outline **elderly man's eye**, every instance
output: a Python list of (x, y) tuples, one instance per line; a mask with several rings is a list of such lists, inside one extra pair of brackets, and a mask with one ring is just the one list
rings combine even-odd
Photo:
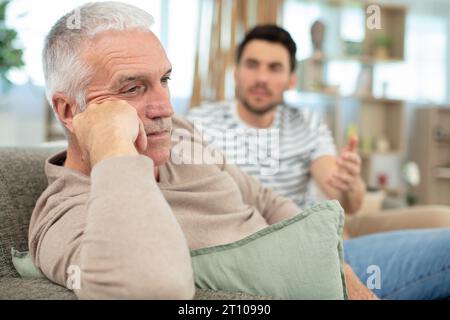
[(131, 88), (125, 92), (129, 93), (136, 93), (138, 91), (139, 87), (136, 86), (136, 87)]
[(146, 86), (142, 85), (137, 85), (139, 86), (135, 86), (128, 89), (126, 89), (122, 92), (125, 94), (136, 94), (141, 92), (144, 93), (146, 89)]
[(162, 83), (168, 83), (171, 79), (171, 78), (167, 76), (168, 77), (163, 77), (161, 80)]

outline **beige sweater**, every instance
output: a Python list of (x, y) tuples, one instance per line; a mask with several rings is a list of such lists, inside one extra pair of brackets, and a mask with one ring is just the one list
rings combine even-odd
[[(77, 266), (81, 272), (81, 288), (74, 291), (81, 298), (177, 298), (188, 299), (193, 296), (194, 290), (193, 276), (189, 250), (229, 243), (243, 238), (269, 225), (293, 216), (300, 211), (294, 203), (270, 190), (262, 187), (256, 180), (229, 164), (175, 164), (171, 162), (159, 167), (160, 183), (155, 180), (152, 160), (144, 155), (112, 158), (102, 161), (93, 168), (90, 177), (62, 166), (66, 156), (65, 152), (54, 156), (47, 160), (45, 169), (49, 184), (37, 203), (30, 222), (29, 237), (29, 247), (35, 263), (49, 279), (61, 285), (67, 285), (69, 266)], [(174, 117), (174, 129), (185, 129), (189, 134), (193, 132), (192, 124)]]

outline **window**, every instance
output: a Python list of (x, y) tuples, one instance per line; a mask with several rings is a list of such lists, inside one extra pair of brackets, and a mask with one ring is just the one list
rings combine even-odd
[(430, 102), (437, 103), (443, 103), (446, 99), (446, 73), (448, 68), (446, 55), (447, 49), (447, 21), (443, 18), (435, 16), (430, 16), (411, 14), (407, 19), (405, 47), (406, 59), (405, 63), (380, 65), (375, 70), (374, 95), (382, 95), (385, 89), (387, 97), (409, 100), (417, 102), (426, 103)]
[[(14, 71), (10, 73), (9, 77), (12, 82), (16, 84), (24, 84), (29, 78), (35, 85), (44, 86), (44, 78), (42, 70), (41, 54), (43, 47), (45, 37), (55, 22), (62, 16), (68, 12), (88, 1), (72, 0), (59, 1), (49, 0), (32, 1), (28, 0), (15, 0), (10, 3), (8, 9), (7, 24), (18, 32), (20, 40), (20, 45), (24, 50), (24, 58), (25, 66), (23, 71)], [(160, 12), (160, 0), (150, 0), (146, 1), (132, 0), (122, 1), (143, 8), (152, 14), (156, 22), (152, 30), (158, 35), (160, 34), (160, 26), (157, 21), (161, 21)], [(93, 2), (100, 2), (94, 0)]]
[(319, 4), (308, 2), (310, 3), (301, 3), (297, 1), (286, 1), (284, 9), (284, 16), (283, 18), (284, 28), (289, 31), (292, 37), (296, 43), (298, 48), (297, 53), (297, 59), (301, 60), (309, 58), (312, 54), (313, 50), (311, 42), (310, 29), (313, 23), (317, 20), (321, 18), (321, 8)]

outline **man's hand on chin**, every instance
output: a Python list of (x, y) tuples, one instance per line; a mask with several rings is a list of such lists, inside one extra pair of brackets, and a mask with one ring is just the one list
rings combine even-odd
[(381, 300), (377, 296), (362, 283), (348, 264), (344, 264), (344, 269), (347, 286), (348, 295), (350, 300)]
[(135, 109), (126, 102), (119, 100), (112, 100), (97, 104), (90, 104), (85, 111), (75, 116), (73, 120), (73, 126), (75, 135), (84, 160), (88, 162), (90, 169), (104, 159), (116, 156), (136, 155), (147, 148), (147, 139), (143, 124), (139, 118)]

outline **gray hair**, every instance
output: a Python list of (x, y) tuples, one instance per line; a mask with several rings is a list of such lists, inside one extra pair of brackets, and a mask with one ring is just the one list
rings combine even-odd
[(107, 1), (108, 2), (87, 3), (60, 18), (52, 28), (46, 38), (43, 53), (43, 65), (46, 84), (46, 96), (51, 106), (54, 93), (61, 92), (76, 100), (79, 109), (83, 111), (86, 106), (86, 87), (92, 79), (94, 71), (91, 66), (82, 61), (81, 54), (85, 48), (86, 43), (97, 34), (110, 30), (123, 30), (138, 29), (149, 30), (154, 21), (152, 15), (137, 7), (119, 2)]

